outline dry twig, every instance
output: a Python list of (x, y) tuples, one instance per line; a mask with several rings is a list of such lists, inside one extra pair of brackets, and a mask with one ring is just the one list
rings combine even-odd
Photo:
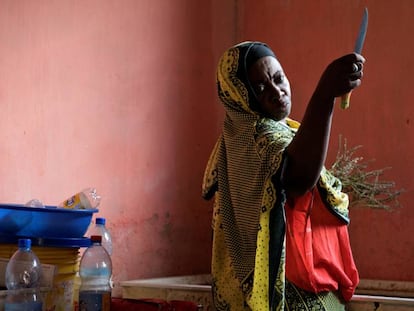
[(333, 175), (337, 177), (342, 181), (343, 189), (350, 197), (350, 206), (356, 206), (390, 210), (395, 207), (400, 207), (398, 197), (404, 190), (395, 190), (395, 182), (381, 180), (381, 177), (390, 167), (374, 170), (369, 170), (368, 165), (374, 160), (364, 161), (362, 157), (356, 157), (354, 153), (363, 146), (356, 146), (348, 149), (346, 138), (342, 146), (341, 135), (339, 141), (339, 146), (336, 159), (330, 170)]

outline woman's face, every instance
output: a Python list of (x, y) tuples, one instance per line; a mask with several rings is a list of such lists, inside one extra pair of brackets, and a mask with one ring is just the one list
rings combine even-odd
[(263, 115), (276, 121), (284, 120), (290, 114), (291, 108), (291, 93), (289, 81), (285, 75), (281, 66), (277, 59), (271, 56), (267, 56), (259, 59), (251, 66), (248, 72), (248, 77), (252, 87), (257, 97), (259, 107), (255, 108), (255, 110)]

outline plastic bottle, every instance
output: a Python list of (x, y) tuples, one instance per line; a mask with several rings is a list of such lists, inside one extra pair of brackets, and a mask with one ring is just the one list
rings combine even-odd
[(25, 207), (30, 207), (41, 208), (45, 208), (44, 204), (40, 200), (36, 199), (33, 199), (29, 201), (25, 204)]
[(99, 194), (97, 192), (95, 188), (88, 188), (72, 196), (59, 204), (58, 207), (64, 208), (75, 209), (94, 209), (98, 207), (100, 203), (101, 198)]
[(97, 217), (95, 221), (95, 225), (91, 230), (91, 236), (94, 235), (100, 235), (102, 238), (101, 244), (107, 251), (110, 256), (112, 256), (113, 247), (112, 244), (112, 238), (110, 232), (106, 226), (106, 219), (102, 217)]
[(79, 309), (89, 311), (109, 311), (111, 302), (111, 290), (110, 281), (112, 273), (112, 263), (109, 254), (101, 244), (101, 236), (97, 235), (93, 235), (91, 238), (92, 245), (88, 247), (81, 258), (79, 271), (81, 283), (79, 291)]
[(31, 249), (31, 239), (18, 239), (18, 249), (9, 260), (6, 269), (5, 280), (8, 291), (5, 303), (5, 311), (13, 311), (17, 310), (22, 311), (42, 311), (42, 303), (40, 295), (40, 283), (42, 270), (39, 258), (37, 256)]

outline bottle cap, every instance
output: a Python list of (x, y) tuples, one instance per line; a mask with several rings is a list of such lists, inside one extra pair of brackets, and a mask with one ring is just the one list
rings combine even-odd
[(105, 225), (106, 221), (106, 219), (101, 217), (100, 217), (96, 218), (96, 219), (95, 223), (98, 224)]
[(102, 241), (102, 236), (98, 235), (92, 235), (91, 238), (90, 237), (92, 243), (101, 243)]
[(19, 248), (30, 249), (31, 247), (31, 240), (29, 239), (19, 239), (18, 242), (18, 246)]

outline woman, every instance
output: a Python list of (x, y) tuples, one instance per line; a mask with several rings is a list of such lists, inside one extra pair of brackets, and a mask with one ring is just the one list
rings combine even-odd
[(341, 183), (324, 168), (333, 113), (335, 98), (348, 92), (360, 85), (364, 58), (358, 54), (346, 55), (332, 62), (325, 70), (310, 100), (301, 124), (289, 118), (291, 107), (291, 94), (289, 82), (273, 51), (266, 44), (259, 42), (243, 42), (227, 50), (220, 59), (217, 71), (218, 94), (226, 112), (223, 130), (209, 159), (203, 182), (203, 198), (209, 199), (215, 196), (213, 223), (214, 233), (212, 267), (214, 304), (217, 310), (344, 310), (344, 303), (351, 298), (359, 279), (352, 256), (347, 230), (348, 218), (348, 196), (341, 192)]

